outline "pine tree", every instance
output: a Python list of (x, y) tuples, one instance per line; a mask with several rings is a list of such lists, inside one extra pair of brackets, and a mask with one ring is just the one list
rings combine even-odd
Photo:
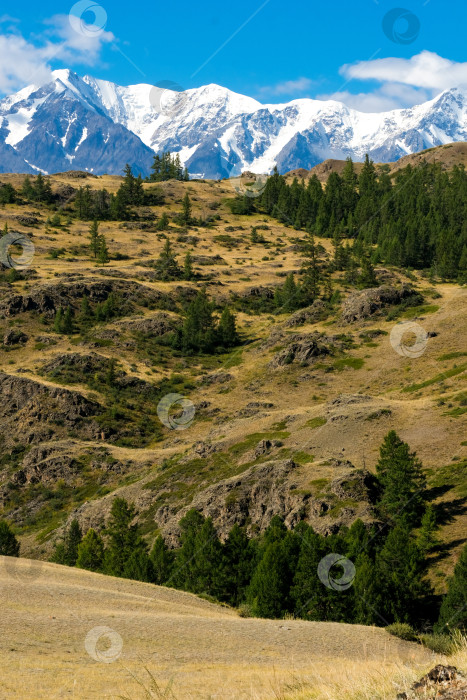
[(54, 551), (51, 558), (52, 562), (72, 567), (76, 565), (78, 554), (78, 549), (82, 539), (82, 532), (78, 520), (74, 519), (67, 530), (66, 530), (62, 541), (56, 544)]
[(103, 566), (104, 556), (104, 544), (102, 538), (98, 535), (94, 529), (90, 528), (78, 546), (76, 565), (79, 568), (86, 569), (92, 571), (101, 571)]
[(99, 250), (99, 225), (97, 220), (95, 219), (91, 225), (89, 230), (90, 244), (90, 249), (92, 254), (94, 258), (98, 258), (97, 257)]
[(448, 632), (455, 629), (460, 629), (465, 633), (467, 630), (467, 544), (463, 549), (459, 560), (455, 567), (453, 577), (449, 580), (447, 593), (444, 597), (441, 606), (439, 617), (434, 631), (443, 632)]
[(156, 539), (150, 554), (150, 558), (152, 563), (153, 577), (153, 582), (158, 585), (162, 585), (169, 580), (172, 572), (175, 555), (173, 551), (168, 548), (163, 537), (160, 534)]
[(216, 331), (213, 313), (213, 304), (209, 300), (205, 287), (198, 292), (194, 300), (188, 305), (179, 343), (182, 350), (189, 351), (204, 352), (208, 352), (214, 349), (216, 342)]
[(97, 255), (97, 260), (99, 264), (104, 265), (109, 262), (110, 258), (105, 237), (102, 233), (98, 237), (97, 246), (98, 244)]
[(0, 555), (15, 557), (19, 557), (20, 549), (19, 543), (13, 531), (5, 520), (0, 520)]
[(222, 313), (217, 330), (220, 344), (225, 348), (229, 348), (238, 344), (239, 338), (236, 327), (236, 322), (234, 314), (230, 311), (228, 307), (225, 307)]
[(395, 621), (400, 622), (413, 622), (417, 619), (421, 599), (431, 591), (424, 577), (424, 570), (425, 566), (423, 556), (416, 545), (407, 523), (401, 520), (389, 533), (384, 544), (377, 556), (377, 577), (381, 591), (379, 613), (388, 623)]
[(224, 554), (226, 563), (225, 570), (225, 578), (223, 584), (223, 594), (222, 598), (232, 605), (237, 606), (245, 600), (247, 588), (251, 579), (254, 567), (256, 553), (255, 540), (249, 539), (244, 529), (236, 523), (230, 531), (224, 546)]
[(68, 334), (68, 335), (73, 334), (74, 330), (73, 317), (73, 312), (70, 306), (68, 306), (65, 311), (63, 315), (63, 319), (61, 325), (61, 333)]
[(247, 600), (251, 604), (254, 614), (259, 617), (270, 618), (280, 618), (285, 611), (286, 603), (290, 590), (290, 583), (284, 575), (288, 567), (288, 564), (282, 541), (276, 541), (268, 544), (260, 561), (253, 575), (247, 594)]
[(112, 504), (109, 521), (106, 530), (108, 537), (108, 546), (105, 553), (104, 566), (105, 573), (116, 576), (127, 576), (131, 569), (131, 574), (144, 569), (142, 565), (144, 559), (143, 555), (147, 553), (147, 547), (139, 532), (138, 524), (132, 524), (136, 514), (134, 506), (127, 503), (124, 498), (116, 497)]
[(158, 259), (155, 264), (155, 268), (161, 281), (169, 281), (179, 279), (184, 275), (178, 263), (175, 254), (174, 255), (170, 241), (167, 239), (161, 252)]
[(190, 198), (187, 191), (182, 201), (182, 209), (181, 220), (187, 227), (191, 223), (192, 217), (191, 215), (192, 211), (192, 207)]
[(375, 468), (382, 491), (378, 506), (381, 516), (393, 523), (403, 521), (412, 527), (419, 523), (424, 510), (426, 482), (422, 472), (422, 466), (415, 454), (411, 452), (408, 444), (402, 441), (392, 429), (385, 437), (380, 449), (380, 458)]
[(184, 262), (184, 279), (188, 281), (192, 280), (194, 276), (193, 266), (192, 261), (192, 256), (190, 251), (187, 251)]
[(167, 582), (168, 585), (178, 587), (182, 589), (194, 592), (194, 578), (193, 574), (194, 560), (196, 556), (196, 538), (205, 520), (204, 516), (195, 509), (190, 509), (184, 517), (179, 521), (180, 533), (180, 546), (176, 553), (173, 570)]
[(422, 552), (427, 553), (431, 551), (439, 544), (439, 540), (437, 539), (436, 534), (438, 528), (435, 507), (430, 503), (426, 508), (421, 520), (421, 525), (417, 540), (417, 545)]
[(167, 213), (163, 212), (157, 224), (157, 230), (167, 230), (169, 227), (169, 218)]
[(57, 333), (61, 333), (63, 332), (62, 327), (63, 329), (63, 312), (62, 308), (59, 308), (56, 312), (54, 320), (54, 331)]

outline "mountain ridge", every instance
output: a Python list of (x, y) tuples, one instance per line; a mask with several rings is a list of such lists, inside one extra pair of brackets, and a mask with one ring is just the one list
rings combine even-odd
[(218, 179), (238, 175), (245, 170), (268, 173), (276, 166), (281, 173), (300, 168), (309, 170), (324, 160), (352, 158), (361, 162), (367, 152), (377, 162), (391, 162), (429, 148), (467, 139), (467, 94), (458, 88), (446, 90), (428, 102), (408, 108), (378, 113), (359, 112), (338, 101), (303, 98), (280, 104), (262, 104), (254, 99), (213, 84), (180, 92), (143, 83), (125, 87), (87, 75), (82, 78), (68, 69), (53, 71), (53, 80), (44, 85), (29, 86), (0, 101), (0, 148), (2, 172), (58, 172), (73, 168), (100, 174), (120, 174), (127, 161), (136, 173), (149, 174), (153, 153), (169, 150), (177, 152), (193, 177)]

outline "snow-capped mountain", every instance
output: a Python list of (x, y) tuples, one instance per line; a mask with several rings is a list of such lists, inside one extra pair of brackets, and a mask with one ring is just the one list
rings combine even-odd
[(48, 84), (30, 86), (0, 101), (0, 171), (31, 172), (41, 170), (48, 173), (74, 169), (120, 174), (125, 164), (130, 162), (135, 172), (148, 173), (154, 152), (165, 150), (177, 151), (193, 176), (215, 178), (238, 174), (245, 170), (266, 173), (276, 165), (281, 173), (299, 167), (310, 168), (325, 159), (350, 157), (361, 161), (367, 152), (376, 162), (394, 161), (405, 155), (450, 142), (467, 140), (467, 93), (457, 88), (446, 91), (430, 101), (412, 108), (379, 113), (362, 113), (334, 100), (299, 99), (286, 104), (266, 105), (217, 85), (209, 85), (181, 92), (144, 84), (125, 87), (87, 76), (83, 78), (68, 70), (54, 71)]

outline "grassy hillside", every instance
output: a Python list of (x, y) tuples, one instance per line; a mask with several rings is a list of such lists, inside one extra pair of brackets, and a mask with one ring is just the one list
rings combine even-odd
[[(399, 640), (378, 628), (292, 620), (277, 621), (239, 618), (235, 612), (182, 592), (127, 580), (117, 579), (57, 565), (0, 557), (0, 588), (2, 592), (2, 634), (0, 640), (0, 662), (7, 671), (0, 680), (0, 696), (25, 700), (39, 697), (108, 698), (171, 698), (205, 698), (217, 695), (222, 682), (222, 697), (234, 700), (241, 697), (323, 700), (327, 698), (356, 700), (386, 698), (408, 687), (418, 676), (444, 657), (435, 657), (421, 646)], [(465, 661), (460, 654), (454, 662), (465, 669)]]
[[(65, 523), (76, 515), (84, 528), (102, 526), (115, 493), (135, 503), (149, 542), (161, 529), (170, 539), (179, 516), (192, 504), (208, 513), (207, 489), (220, 484), (215, 496), (216, 524), (227, 523), (237, 495), (228, 479), (243, 475), (251, 491), (258, 483), (271, 515), (307, 506), (307, 518), (319, 532), (329, 532), (360, 517), (369, 520), (368, 503), (357, 496), (344, 496), (335, 483), (352, 479), (355, 469), (373, 470), (383, 436), (392, 428), (416, 450), (423, 463), (438, 506), (443, 547), (433, 558), (430, 576), (438, 592), (443, 590), (466, 536), (465, 417), (465, 349), (461, 343), (466, 301), (466, 290), (458, 285), (431, 281), (420, 274), (389, 267), (376, 269), (378, 280), (395, 288), (408, 283), (424, 297), (422, 305), (384, 304), (350, 322), (343, 312), (355, 294), (367, 294), (350, 286), (339, 271), (333, 275), (333, 286), (341, 293), (303, 317), (279, 310), (272, 304), (274, 292), (290, 272), (300, 270), (304, 233), (262, 214), (233, 215), (228, 204), (237, 194), (230, 182), (170, 181), (156, 185), (163, 204), (138, 206), (139, 220), (101, 222), (98, 230), (106, 236), (110, 262), (98, 266), (89, 251), (89, 222), (70, 217), (75, 189), (81, 185), (116, 192), (123, 178), (63, 175), (52, 176), (52, 190), (61, 197), (56, 212), (38, 203), (6, 204), (0, 210), (0, 226), (26, 234), (36, 246), (32, 266), (18, 276), (3, 271), (0, 310), (0, 363), (3, 403), (1, 411), (0, 516), (9, 518), (20, 535), (24, 554), (47, 559)], [(218, 354), (193, 355), (171, 349), (158, 341), (162, 335), (180, 322), (186, 303), (203, 285), (220, 310), (227, 303), (236, 314), (241, 341), (234, 350)], [(418, 322), (430, 335), (424, 354), (413, 358), (399, 355), (389, 341), (392, 329), (401, 319)], [(160, 420), (156, 410), (160, 399), (174, 392), (194, 402), (194, 420), (185, 430), (170, 430)], [(168, 238), (181, 264), (190, 250), (197, 279), (161, 282), (153, 266)], [(111, 319), (80, 322), (82, 299), (88, 297), (93, 312), (112, 292), (117, 300)], [(278, 465), (291, 458), (297, 467), (281, 474), (273, 499), (261, 465)], [(56, 308), (74, 308), (75, 331), (67, 335), (53, 329)], [(193, 204), (193, 215), (209, 223), (184, 227), (175, 222), (187, 191)], [(299, 354), (317, 339), (326, 350), (304, 358)], [(323, 261), (333, 252), (330, 239), (318, 239)], [(168, 230), (159, 231), (156, 224), (164, 210), (172, 219)], [(20, 189), (23, 176), (5, 175), (1, 180)], [(260, 514), (248, 513), (250, 525), (262, 529)], [(252, 226), (265, 240), (252, 243)]]

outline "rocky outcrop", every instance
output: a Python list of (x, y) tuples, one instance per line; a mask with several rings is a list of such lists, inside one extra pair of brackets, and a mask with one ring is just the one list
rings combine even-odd
[(48, 439), (52, 436), (66, 435), (72, 430), (85, 439), (99, 439), (102, 431), (92, 418), (103, 410), (99, 404), (86, 398), (77, 392), (46, 385), (27, 378), (13, 376), (0, 371), (0, 418), (5, 447), (13, 446), (17, 442), (24, 444), (37, 443)]
[(28, 336), (23, 332), (12, 329), (9, 329), (5, 334), (3, 338), (3, 346), (12, 346), (25, 344), (28, 340)]
[(118, 328), (120, 329), (152, 336), (161, 336), (174, 330), (179, 324), (176, 317), (163, 313), (159, 313), (154, 316), (132, 320), (122, 321), (118, 323)]
[[(279, 460), (270, 459), (265, 462), (252, 466), (237, 476), (226, 479), (208, 487), (193, 498), (190, 505), (179, 510), (167, 504), (160, 507), (153, 517), (172, 546), (176, 546), (179, 533), (178, 522), (190, 508), (195, 508), (212, 519), (222, 539), (225, 539), (234, 524), (245, 526), (250, 533), (261, 533), (267, 528), (272, 518), (277, 515), (282, 518), (288, 528), (293, 528), (300, 520), (306, 520), (318, 533), (329, 534), (338, 530), (341, 525), (349, 525), (358, 517), (374, 520), (371, 511), (371, 474), (362, 470), (352, 470), (332, 481), (327, 492), (315, 499), (311, 492), (297, 486), (302, 468), (291, 459)], [(266, 441), (257, 445), (258, 457), (268, 453), (275, 445)], [(330, 510), (341, 502), (344, 507), (337, 513)], [(352, 508), (351, 499), (355, 499), (356, 505)]]
[(39, 287), (23, 295), (19, 294), (11, 294), (0, 301), (0, 317), (11, 317), (29, 311), (36, 311), (42, 314), (53, 316), (57, 309), (68, 306), (77, 307), (85, 295), (91, 303), (99, 303), (105, 301), (111, 293), (119, 294), (124, 298), (127, 305), (133, 303), (142, 303), (156, 306), (161, 305), (165, 308), (170, 308), (175, 305), (170, 296), (156, 290), (148, 288), (136, 282), (124, 280), (108, 280), (104, 281), (98, 281), (50, 284)]
[(385, 307), (395, 305), (400, 303), (404, 300), (413, 297), (414, 301), (420, 299), (420, 295), (408, 284), (403, 284), (399, 287), (385, 285), (375, 288), (368, 289), (350, 294), (343, 304), (342, 317), (345, 322), (350, 323), (371, 317)]
[(279, 351), (273, 358), (269, 365), (273, 370), (293, 363), (299, 363), (305, 366), (319, 357), (325, 356), (330, 354), (330, 349), (319, 335), (315, 334), (306, 334), (304, 335), (296, 335), (289, 337), (289, 341), (286, 347)]
[(325, 303), (321, 300), (315, 300), (313, 304), (292, 314), (289, 319), (285, 322), (284, 326), (288, 328), (303, 325), (306, 323), (313, 323), (325, 319), (327, 315)]
[(412, 687), (409, 691), (401, 693), (397, 695), (397, 700), (419, 700), (424, 699), (455, 700), (465, 700), (467, 697), (467, 677), (454, 666), (437, 665), (417, 682)]

